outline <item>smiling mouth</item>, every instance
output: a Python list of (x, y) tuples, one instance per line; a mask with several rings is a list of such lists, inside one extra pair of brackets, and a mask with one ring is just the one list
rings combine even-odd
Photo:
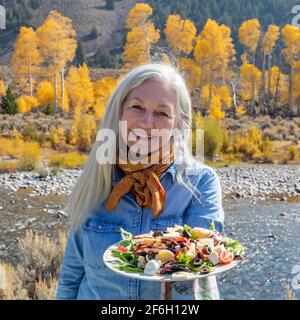
[(142, 136), (138, 135), (134, 132), (133, 131), (134, 136), (138, 139), (136, 140), (150, 140), (155, 138), (157, 137), (149, 136)]

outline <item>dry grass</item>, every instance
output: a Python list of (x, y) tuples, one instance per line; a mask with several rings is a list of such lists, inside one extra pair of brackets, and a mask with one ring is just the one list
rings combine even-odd
[(19, 248), (21, 255), (23, 258), (22, 262), (15, 267), (6, 263), (0, 263), (0, 265), (5, 271), (5, 287), (0, 292), (0, 299), (5, 300), (22, 300), (26, 299), (35, 300), (50, 300), (55, 299), (56, 290), (58, 281), (58, 276), (63, 257), (67, 239), (67, 235), (66, 232), (59, 232), (58, 238), (56, 240), (52, 240), (46, 236), (37, 234), (31, 230), (27, 230), (25, 237), (19, 241)]
[(288, 300), (297, 300), (295, 293), (294, 293), (292, 288), (291, 288), (290, 284), (286, 282), (285, 284), (284, 282), (284, 288), (285, 286), (286, 293)]

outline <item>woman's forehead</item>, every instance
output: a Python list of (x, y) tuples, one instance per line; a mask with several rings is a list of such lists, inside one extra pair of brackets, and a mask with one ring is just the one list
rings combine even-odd
[(143, 103), (150, 101), (154, 102), (162, 107), (165, 106), (170, 107), (175, 106), (176, 96), (176, 92), (174, 88), (169, 85), (171, 84), (166, 83), (156, 80), (146, 80), (139, 86), (133, 89), (128, 96), (128, 100), (132, 100), (135, 99)]

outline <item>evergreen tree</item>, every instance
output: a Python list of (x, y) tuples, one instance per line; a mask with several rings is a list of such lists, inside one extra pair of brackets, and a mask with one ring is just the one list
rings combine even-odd
[(106, 0), (106, 9), (109, 10), (114, 10), (114, 0)]
[(97, 29), (94, 25), (93, 27), (90, 34), (92, 39), (94, 39), (98, 38), (99, 34)]
[(15, 93), (14, 95), (12, 88), (12, 87), (10, 84), (7, 89), (6, 93), (7, 94), (2, 97), (1, 106), (1, 108), (2, 112), (8, 114), (13, 115), (17, 113), (18, 111), (18, 110)]
[(81, 42), (79, 41), (78, 40), (78, 44), (75, 55), (74, 63), (78, 68), (78, 66), (84, 64), (82, 63), (86, 62), (85, 50), (84, 49)]
[(104, 48), (99, 48), (93, 57), (93, 66), (97, 67), (108, 68), (114, 68), (116, 64), (115, 58), (110, 54), (108, 49)]

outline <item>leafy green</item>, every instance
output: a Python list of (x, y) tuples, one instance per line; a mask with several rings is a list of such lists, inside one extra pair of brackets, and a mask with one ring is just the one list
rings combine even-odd
[(192, 229), (193, 228), (185, 224), (183, 227), (183, 231), (185, 230), (189, 232), (191, 235), (191, 239), (195, 240), (197, 239), (197, 235), (196, 231)]
[(205, 262), (199, 266), (195, 266), (191, 264), (190, 267), (192, 270), (192, 271), (196, 272), (200, 272), (205, 268), (209, 270), (211, 272), (215, 270), (215, 268), (213, 264), (209, 261), (209, 260)]
[(238, 240), (234, 240), (230, 239), (227, 243), (228, 251), (235, 256), (240, 256), (245, 254), (246, 247), (241, 244)]
[(133, 236), (132, 233), (129, 232), (125, 230), (121, 227), (120, 228), (121, 235), (123, 240), (131, 240)]
[(214, 219), (213, 219), (211, 224), (210, 225), (210, 230), (214, 231), (215, 229), (216, 231), (215, 226)]
[(189, 265), (191, 261), (192, 258), (189, 256), (184, 254), (184, 252), (180, 251), (177, 257), (177, 263), (183, 264), (185, 265)]
[(115, 267), (120, 270), (127, 271), (142, 272), (145, 270), (135, 267), (133, 267), (129, 265), (122, 265), (120, 266)]

